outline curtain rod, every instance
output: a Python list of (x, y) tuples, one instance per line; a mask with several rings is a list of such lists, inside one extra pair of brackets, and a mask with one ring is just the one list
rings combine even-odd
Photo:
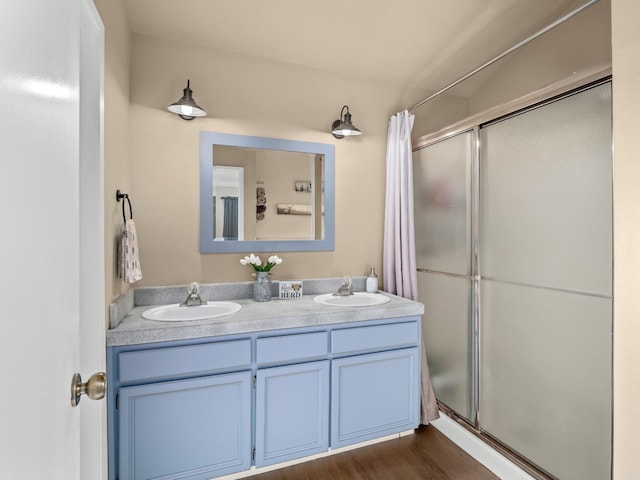
[(598, 2), (600, 0), (590, 0), (588, 2), (548, 25), (497, 56), (451, 83), (428, 97), (408, 108), (407, 111), (412, 111), (445, 92), (454, 87), (465, 80), (498, 61), (507, 55), (527, 44), (550, 30), (563, 23), (587, 8)]

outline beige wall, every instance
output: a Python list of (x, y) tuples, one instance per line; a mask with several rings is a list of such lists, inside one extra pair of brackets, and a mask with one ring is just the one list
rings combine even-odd
[(116, 275), (116, 241), (122, 221), (121, 205), (116, 203), (116, 190), (131, 193), (135, 197), (131, 191), (131, 168), (129, 152), (129, 95), (130, 33), (125, 13), (123, 0), (94, 0), (105, 26), (104, 135), (105, 140), (104, 151), (105, 224), (105, 268), (106, 274), (105, 283), (107, 304), (129, 288)]
[[(381, 269), (385, 184), (385, 163), (388, 116), (425, 94), (347, 76), (143, 36), (133, 34), (130, 111), (133, 203), (140, 243), (141, 261), (144, 277), (136, 286), (182, 284), (191, 282), (247, 281), (251, 272), (237, 262), (242, 254), (200, 254), (198, 242), (199, 220), (199, 168), (198, 137), (201, 130), (335, 144), (336, 159), (336, 235), (334, 252), (282, 252), (284, 262), (273, 271), (275, 279), (319, 277), (366, 274), (370, 265)], [(168, 112), (166, 106), (179, 98), (189, 77), (195, 100), (208, 111), (207, 117), (188, 122)], [(344, 104), (348, 104), (355, 124), (365, 133), (359, 137), (337, 140), (328, 131)]]
[[(412, 133), (412, 139), (414, 140), (422, 136), (432, 133), (455, 123), (470, 116), (470, 103), (468, 99), (454, 95), (450, 95), (445, 93), (437, 97), (412, 111), (415, 116), (414, 127)], [(407, 102), (408, 107), (428, 97), (435, 92), (430, 92), (421, 98), (416, 99), (416, 102)]]
[(614, 480), (637, 479), (640, 471), (640, 461), (638, 435), (640, 424), (638, 409), (640, 398), (640, 182), (640, 162), (638, 150), (638, 134), (640, 126), (640, 32), (637, 25), (640, 14), (640, 3), (636, 0), (612, 0), (613, 92), (614, 170), (614, 403)]
[(470, 98), (469, 113), (474, 114), (537, 90), (576, 74), (600, 67), (608, 67), (611, 63), (611, 40), (610, 0), (600, 1), (496, 63), (471, 81), (481, 84), (473, 87), (474, 91)]

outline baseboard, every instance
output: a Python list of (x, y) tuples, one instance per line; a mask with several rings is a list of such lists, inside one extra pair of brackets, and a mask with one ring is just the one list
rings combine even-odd
[(445, 414), (441, 412), (440, 418), (430, 423), (467, 453), (501, 479), (508, 480), (535, 480), (535, 479), (487, 444), (460, 425), (454, 420)]
[(389, 435), (351, 445), (334, 449), (330, 448), (325, 452), (265, 467), (261, 467), (257, 468), (253, 466), (248, 470), (216, 478), (216, 480), (235, 480), (247, 478), (252, 476), (287, 467), (333, 455), (391, 440), (414, 434), (414, 430), (408, 430), (402, 432)]

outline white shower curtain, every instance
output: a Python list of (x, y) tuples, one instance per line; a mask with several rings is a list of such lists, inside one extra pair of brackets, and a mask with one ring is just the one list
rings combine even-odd
[[(387, 153), (386, 159), (387, 171), (383, 261), (384, 275), (384, 291), (417, 301), (417, 280), (415, 252), (414, 212), (412, 154), (411, 133), (415, 117), (406, 110), (392, 116), (389, 123)], [(421, 424), (427, 424), (439, 416), (435, 395), (431, 384), (424, 346), (421, 353)]]

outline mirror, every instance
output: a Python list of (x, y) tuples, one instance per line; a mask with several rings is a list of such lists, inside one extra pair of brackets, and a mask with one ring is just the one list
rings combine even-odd
[(334, 250), (334, 145), (210, 132), (200, 132), (200, 253), (211, 253), (306, 251)]

